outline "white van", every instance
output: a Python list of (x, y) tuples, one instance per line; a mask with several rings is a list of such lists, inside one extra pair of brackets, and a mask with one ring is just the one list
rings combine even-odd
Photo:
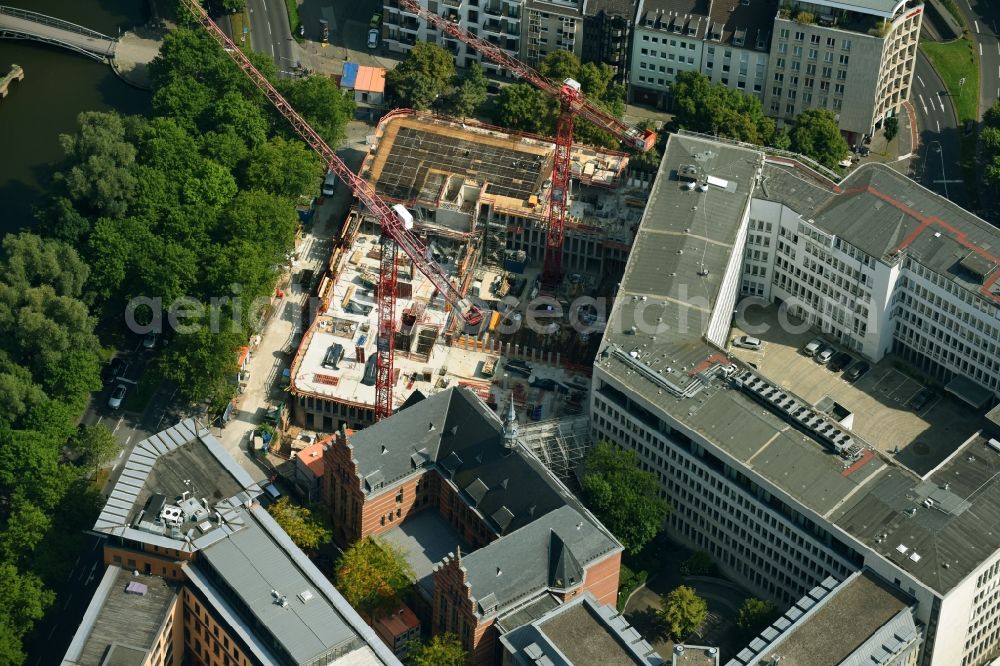
[(328, 171), (321, 188), (321, 191), (324, 196), (333, 196), (335, 193), (338, 181), (336, 174), (332, 171)]

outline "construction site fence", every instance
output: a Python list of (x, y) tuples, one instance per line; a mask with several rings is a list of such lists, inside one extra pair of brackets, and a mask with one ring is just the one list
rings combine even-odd
[(569, 372), (582, 375), (591, 376), (593, 371), (593, 366), (576, 363), (562, 358), (561, 352), (549, 350), (541, 350), (536, 348), (509, 342), (500, 341), (494, 338), (487, 340), (478, 339), (470, 336), (463, 335), (455, 338), (450, 346), (457, 349), (501, 356), (511, 359), (516, 359), (535, 362), (562, 368)]

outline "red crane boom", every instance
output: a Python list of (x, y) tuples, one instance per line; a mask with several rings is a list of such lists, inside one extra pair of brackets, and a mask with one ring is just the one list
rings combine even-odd
[(571, 175), (570, 158), (573, 135), (574, 117), (578, 115), (601, 129), (610, 133), (630, 149), (646, 151), (655, 146), (656, 134), (650, 130), (642, 130), (623, 122), (586, 98), (581, 92), (579, 83), (569, 78), (561, 84), (549, 79), (489, 41), (473, 35), (453, 21), (425, 9), (415, 0), (398, 0), (401, 8), (418, 15), (442, 33), (470, 46), (517, 77), (526, 80), (544, 92), (558, 99), (560, 103), (560, 115), (557, 121), (557, 127), (544, 264), (542, 282), (552, 288), (561, 277), (561, 260), (566, 212)]
[(379, 420), (392, 414), (392, 398), (395, 300), (397, 284), (396, 247), (400, 247), (467, 324), (476, 327), (483, 319), (481, 311), (456, 288), (438, 264), (432, 260), (430, 251), (420, 239), (410, 232), (412, 218), (402, 205), (391, 206), (384, 201), (338, 157), (332, 148), (284, 98), (210, 17), (197, 0), (181, 0), (207, 30), (209, 34), (262, 92), (271, 103), (286, 119), (300, 136), (379, 221), (382, 234), (382, 250), (380, 262), (380, 277), (377, 291), (378, 313), (375, 419)]

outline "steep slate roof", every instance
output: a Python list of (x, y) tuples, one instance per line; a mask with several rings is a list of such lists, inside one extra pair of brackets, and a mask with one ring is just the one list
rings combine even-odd
[[(553, 511), (508, 536), (503, 537), (468, 555), (462, 556), (461, 564), (465, 569), (473, 598), (478, 602), (476, 610), (481, 616), (491, 614), (493, 605), (501, 610), (520, 599), (527, 599), (546, 589), (570, 589), (582, 583), (585, 567), (621, 549), (619, 545), (598, 525), (590, 521), (574, 508), (567, 505)], [(487, 594), (479, 597), (487, 589)]]
[(397, 411), (393, 416), (354, 434), (349, 440), (364, 492), (370, 496), (377, 495), (411, 474), (421, 473), (421, 467), (430, 466), (455, 487), (468, 504), (484, 516), (497, 534), (507, 534), (568, 503), (580, 508), (578, 501), (558, 483), (537, 459), (521, 447), (513, 451), (506, 450), (502, 444), (503, 424), (493, 411), (467, 389), (453, 387)]

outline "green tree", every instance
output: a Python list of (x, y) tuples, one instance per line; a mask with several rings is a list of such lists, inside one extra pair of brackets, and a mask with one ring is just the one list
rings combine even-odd
[(5, 562), (0, 564), (0, 664), (19, 664), (24, 662), (24, 655), (20, 647), (20, 640), (43, 615), (46, 608), (51, 605), (55, 597), (51, 591), (45, 588), (38, 577), (26, 571), (20, 571), (12, 564)]
[(90, 211), (111, 216), (121, 216), (126, 213), (136, 184), (133, 168), (136, 154), (135, 147), (125, 138), (125, 125), (121, 117), (115, 112), (83, 112), (78, 117), (79, 130), (73, 135), (60, 135), (60, 142), (67, 157), (68, 167), (59, 176), (72, 200)]
[[(346, 124), (351, 119), (355, 106), (352, 94), (348, 91), (341, 90), (331, 78), (319, 75), (314, 75), (305, 78), (295, 79), (283, 79), (279, 81), (279, 89), (288, 101), (332, 147), (344, 142)], [(286, 124), (282, 122), (283, 129)]]
[(883, 126), (884, 135), (887, 141), (891, 141), (896, 135), (899, 129), (899, 122), (897, 117), (890, 117), (885, 120)]
[(161, 364), (165, 377), (176, 382), (183, 397), (193, 401), (208, 401), (214, 404), (224, 404), (235, 393), (235, 386), (232, 382), (236, 373), (236, 352), (246, 339), (243, 329), (232, 330), (231, 310), (223, 309), (218, 318), (218, 325), (214, 326), (208, 313), (200, 320), (188, 322), (195, 330), (191, 333), (179, 334), (169, 347), (164, 351)]
[(791, 133), (791, 150), (809, 157), (829, 168), (833, 168), (848, 154), (849, 148), (839, 129), (835, 115), (829, 109), (807, 109), (798, 116), (795, 126)]
[(290, 197), (294, 197), (315, 190), (324, 172), (324, 166), (315, 154), (299, 140), (287, 140), (282, 137), (275, 137), (259, 148), (247, 162), (243, 180), (246, 189), (257, 189)]
[(104, 424), (85, 427), (78, 432), (71, 442), (71, 446), (80, 457), (79, 464), (89, 472), (94, 472), (115, 458), (121, 449), (111, 430)]
[(291, 504), (288, 497), (283, 497), (268, 507), (268, 511), (275, 520), (289, 536), (296, 545), (307, 551), (316, 551), (321, 545), (331, 541), (332, 533), (329, 527), (321, 520), (313, 516), (313, 511), (306, 507)]
[(435, 43), (418, 42), (410, 51), (404, 60), (386, 74), (386, 86), (401, 104), (416, 109), (429, 109), (439, 97), (446, 95), (455, 78), (456, 71), (452, 54)]
[(428, 642), (411, 641), (406, 662), (407, 666), (465, 666), (467, 653), (457, 635), (449, 633), (435, 635)]
[(472, 63), (461, 83), (453, 92), (449, 106), (450, 113), (460, 117), (473, 116), (485, 101), (487, 97), (488, 82), (479, 63)]
[(775, 138), (775, 123), (765, 116), (759, 99), (728, 87), (720, 83), (712, 84), (707, 76), (696, 71), (685, 71), (678, 74), (671, 88), (676, 124), (678, 128), (710, 134), (716, 134), (735, 140), (769, 146)]
[(680, 565), (680, 573), (685, 576), (699, 576), (710, 575), (714, 570), (715, 566), (708, 554), (702, 551), (696, 551), (686, 560)]
[(662, 609), (661, 613), (670, 634), (677, 641), (683, 641), (689, 634), (703, 623), (707, 612), (707, 602), (698, 596), (693, 588), (681, 585), (662, 597)]
[(503, 87), (497, 97), (495, 109), (495, 121), (499, 126), (535, 133), (554, 134), (555, 117), (557, 106), (548, 102), (543, 94), (530, 84), (520, 83)]
[(584, 501), (630, 553), (638, 553), (661, 530), (670, 508), (669, 504), (659, 496), (658, 484), (654, 475), (641, 469), (635, 453), (618, 447), (610, 442), (604, 441), (594, 446), (587, 454), (581, 483)]
[(399, 548), (383, 540), (372, 537), (366, 537), (349, 547), (338, 560), (335, 566), (335, 583), (338, 589), (355, 609), (371, 618), (391, 609), (399, 596), (413, 584), (414, 574), (403, 553)]
[(777, 618), (777, 608), (773, 602), (750, 597), (745, 599), (737, 614), (736, 625), (743, 633), (749, 637), (757, 634)]

